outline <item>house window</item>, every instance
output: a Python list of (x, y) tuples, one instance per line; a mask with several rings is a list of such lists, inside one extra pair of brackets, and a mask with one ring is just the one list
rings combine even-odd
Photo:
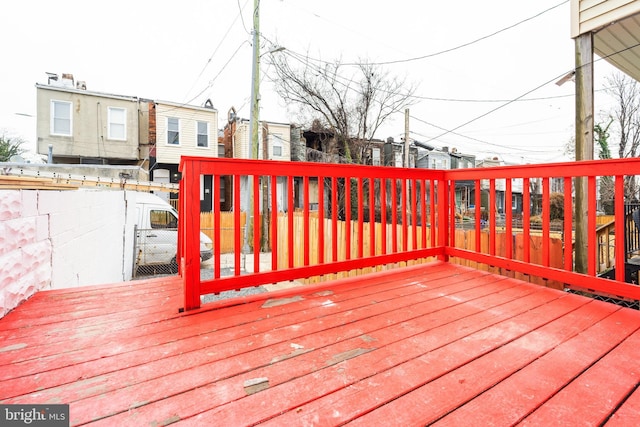
[(517, 210), (518, 206), (517, 202), (517, 198), (516, 195), (512, 195), (512, 208), (513, 210)]
[(218, 144), (218, 157), (224, 158), (225, 156), (225, 145), (223, 144)]
[(207, 122), (197, 121), (197, 146), (205, 148), (209, 146), (209, 123)]
[(373, 148), (372, 155), (372, 163), (374, 166), (378, 166), (382, 163), (380, 161), (381, 153), (379, 148)]
[(117, 140), (126, 140), (126, 109), (122, 108), (108, 107), (108, 139)]
[(72, 109), (72, 102), (51, 100), (51, 114), (50, 133), (54, 135), (72, 136), (72, 117), (71, 113)]
[(273, 146), (273, 156), (276, 157), (281, 157), (282, 155), (283, 149), (283, 145), (281, 141), (279, 140), (275, 140)]
[(226, 196), (225, 198), (226, 190), (226, 181), (225, 177), (221, 176), (219, 179), (220, 191), (220, 202), (222, 203), (226, 202)]
[(179, 145), (180, 141), (179, 140), (179, 133), (180, 135), (179, 126), (179, 119), (174, 117), (167, 117), (167, 143), (173, 145)]
[(283, 143), (282, 136), (281, 134), (277, 134), (273, 133), (275, 134), (269, 134), (269, 139), (271, 144), (273, 157), (282, 157), (283, 153)]

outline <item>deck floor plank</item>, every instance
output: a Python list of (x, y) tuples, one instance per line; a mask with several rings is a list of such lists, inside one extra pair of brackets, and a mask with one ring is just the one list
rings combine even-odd
[[(593, 364), (611, 350), (612, 342), (621, 342), (640, 327), (640, 318), (627, 310), (616, 310), (610, 315), (564, 343), (558, 346), (551, 351), (467, 403), (461, 406), (434, 424), (436, 426), (458, 426), (463, 424), (469, 419), (473, 419), (479, 424), (512, 425), (522, 420)], [(620, 418), (627, 420), (627, 414)], [(636, 422), (625, 425), (637, 425)]]
[(636, 311), (440, 261), (311, 286), (217, 302), (189, 313), (178, 313), (182, 300), (181, 283), (173, 278), (38, 293), (0, 321), (0, 403), (70, 403), (72, 425), (110, 426), (115, 425), (301, 425), (378, 424), (392, 420), (403, 425), (460, 425), (555, 424), (560, 420), (627, 425), (638, 418), (640, 365), (634, 352), (640, 342), (640, 314)]

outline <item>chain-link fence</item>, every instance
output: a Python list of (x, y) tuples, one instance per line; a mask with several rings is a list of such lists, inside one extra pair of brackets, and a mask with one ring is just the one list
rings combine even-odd
[(178, 268), (176, 260), (177, 248), (177, 228), (153, 228), (151, 229), (136, 229), (136, 234), (133, 265), (133, 277), (137, 278), (162, 275), (172, 275), (177, 274)]
[(569, 289), (565, 289), (567, 292), (592, 298), (597, 300), (615, 304), (619, 306), (640, 310), (640, 301), (636, 300), (624, 299), (617, 298), (612, 296), (594, 293)]

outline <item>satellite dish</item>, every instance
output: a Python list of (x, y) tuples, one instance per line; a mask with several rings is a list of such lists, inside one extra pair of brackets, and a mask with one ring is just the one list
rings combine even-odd
[(19, 155), (14, 155), (10, 157), (9, 161), (12, 163), (25, 163), (25, 159), (21, 156)]

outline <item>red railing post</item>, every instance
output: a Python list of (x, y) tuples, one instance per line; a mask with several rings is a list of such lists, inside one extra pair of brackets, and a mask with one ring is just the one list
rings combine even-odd
[(331, 181), (331, 192), (332, 232), (332, 261), (337, 263), (338, 259), (338, 204), (337, 191), (338, 193), (337, 178), (332, 176)]
[(376, 224), (375, 217), (375, 182), (373, 177), (369, 177), (369, 219), (370, 231), (369, 235), (370, 245), (370, 250), (369, 255), (372, 256), (376, 255), (376, 251), (375, 228)]
[[(437, 202), (438, 212), (437, 224), (438, 232), (438, 245), (443, 251), (448, 245), (448, 236), (449, 220), (448, 215), (449, 211), (448, 206), (448, 201), (449, 181), (443, 179), (438, 181), (438, 185), (437, 189), (438, 193), (438, 198)], [(448, 255), (445, 252), (437, 257), (443, 261), (448, 261)]]
[(489, 251), (490, 255), (495, 256), (496, 254), (496, 184), (495, 179), (489, 179), (489, 204), (488, 209), (489, 217), (488, 215), (489, 223)]
[(303, 252), (303, 265), (308, 266), (310, 262), (310, 226), (309, 221), (310, 217), (309, 196), (309, 177), (304, 175), (303, 180)]
[(513, 208), (512, 203), (512, 179), (508, 178), (510, 179), (506, 179), (505, 186), (506, 186), (505, 191), (505, 254), (504, 256), (509, 259), (513, 258), (513, 249), (512, 245), (513, 241), (512, 230), (512, 223), (513, 217), (512, 212)]
[[(624, 176), (620, 175), (615, 175), (614, 205), (615, 223), (615, 236), (625, 236), (625, 227), (626, 221), (624, 205)], [(615, 279), (621, 282), (625, 282), (625, 257), (626, 259), (624, 239), (620, 239), (616, 238), (615, 255)]]
[(279, 214), (278, 209), (277, 176), (272, 174), (271, 179), (271, 210), (272, 214), (271, 227), (271, 236), (270, 243), (271, 241), (272, 261), (272, 270), (278, 270), (278, 228)]
[(380, 193), (381, 215), (381, 252), (383, 255), (387, 253), (387, 229), (386, 210), (387, 204), (386, 193), (387, 179), (380, 179)]
[[(597, 250), (596, 227), (596, 200), (597, 196), (596, 191), (596, 176), (589, 176), (587, 187), (588, 188), (587, 195), (588, 217), (587, 221), (588, 233), (587, 243), (588, 249), (588, 274), (595, 277), (597, 268), (596, 263)], [(624, 201), (624, 191), (620, 196)]]
[(184, 164), (183, 176), (184, 182), (185, 209), (180, 214), (182, 222), (185, 251), (184, 258), (184, 263), (185, 269), (184, 278), (185, 310), (195, 309), (200, 307), (200, 235), (200, 164), (195, 161), (189, 161)]
[(351, 258), (351, 207), (351, 179), (348, 175), (344, 180), (345, 184), (345, 204), (344, 202), (345, 210), (345, 252), (346, 258), (344, 259), (350, 260)]
[(530, 263), (530, 210), (531, 206), (530, 195), (530, 178), (524, 178), (523, 181), (523, 263)]
[(364, 240), (364, 207), (363, 184), (363, 178), (359, 177), (357, 180), (357, 194), (358, 216), (358, 229), (357, 227), (358, 237), (357, 258), (363, 258)]
[(324, 177), (319, 175), (318, 180), (318, 249), (318, 257), (317, 264), (324, 264), (324, 253), (325, 249), (324, 236)]
[(542, 179), (542, 266), (550, 266), (550, 185), (548, 176)]
[(221, 237), (220, 232), (221, 228), (220, 207), (220, 182), (222, 178), (216, 174), (213, 177), (214, 186), (213, 184), (213, 201), (214, 229), (213, 231), (214, 239), (213, 243), (214, 247), (213, 261), (214, 265), (214, 278), (221, 278)]
[(294, 265), (294, 199), (294, 185), (293, 176), (288, 176), (287, 187), (288, 187), (287, 191), (288, 199), (287, 201), (288, 211), (287, 223), (288, 227), (288, 267), (293, 269)]
[(572, 230), (573, 226), (572, 204), (572, 181), (571, 177), (565, 177), (564, 180), (563, 190), (564, 194), (564, 269), (568, 271), (573, 271), (573, 234)]
[(241, 263), (240, 259), (243, 248), (242, 245), (242, 238), (247, 231), (249, 219), (245, 212), (245, 220), (244, 227), (242, 227), (241, 216), (241, 190), (240, 192), (241, 184), (240, 175), (234, 175), (233, 184), (234, 182), (234, 195), (233, 199), (234, 213), (234, 274), (238, 277), (241, 273)]

